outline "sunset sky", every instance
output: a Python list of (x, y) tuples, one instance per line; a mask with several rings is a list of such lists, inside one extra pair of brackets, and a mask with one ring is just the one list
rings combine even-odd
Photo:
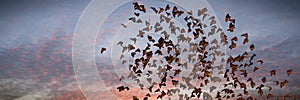
[[(27, 99), (31, 98), (52, 99), (85, 99), (77, 83), (76, 76), (73, 69), (72, 56), (72, 48), (73, 36), (80, 16), (91, 1), (89, 0), (24, 0), (20, 1), (16, 0), (2, 0), (0, 4), (0, 10), (1, 14), (0, 19), (0, 100), (5, 99)], [(235, 33), (241, 33), (248, 32), (250, 41), (256, 45), (255, 53), (265, 62), (261, 71), (252, 76), (259, 78), (263, 76), (269, 75), (269, 70), (276, 69), (278, 74), (277, 79), (288, 79), (289, 83), (285, 88), (276, 90), (279, 93), (288, 93), (294, 96), (300, 96), (299, 89), (300, 91), (300, 43), (300, 32), (299, 28), (300, 16), (299, 8), (300, 1), (294, 0), (224, 0), (212, 1), (207, 1), (219, 20), (223, 28), (229, 26), (223, 21), (226, 14), (230, 13), (232, 17), (236, 18), (236, 29)], [(119, 80), (114, 76), (109, 74), (115, 67), (110, 63), (112, 58), (101, 58), (97, 52), (96, 59), (98, 70), (109, 93), (104, 96), (108, 97), (114, 94), (118, 96), (125, 96), (126, 94), (118, 94), (110, 85)], [(108, 43), (100, 41), (107, 41), (114, 42), (105, 37), (111, 37), (98, 34), (96, 44), (96, 48), (103, 44)], [(122, 18), (115, 16), (107, 19), (112, 21), (127, 20), (128, 18)], [(120, 11), (113, 11), (107, 10), (107, 12), (93, 12), (96, 13), (110, 13), (118, 15)], [(293, 69), (293, 73), (290, 77), (284, 73), (288, 69)], [(125, 8), (123, 10), (130, 6), (124, 6), (114, 8)], [(234, 51), (227, 51), (228, 55), (234, 53)], [(108, 5), (114, 1), (104, 2)], [(111, 24), (103, 26), (109, 28)], [(107, 59), (104, 61), (97, 61), (100, 59)], [(154, 2), (149, 4), (158, 5)], [(125, 16), (128, 12), (123, 12)], [(227, 34), (230, 36), (235, 34)]]

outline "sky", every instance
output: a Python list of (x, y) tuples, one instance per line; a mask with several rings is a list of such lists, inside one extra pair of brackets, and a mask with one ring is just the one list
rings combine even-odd
[[(76, 26), (81, 14), (88, 5), (91, 0), (24, 0), (20, 1), (12, 0), (1, 0), (0, 7), (1, 16), (0, 17), (0, 59), (0, 98), (7, 99), (41, 98), (46, 99), (83, 98), (84, 97), (77, 83), (72, 63), (72, 41)], [(300, 1), (294, 0), (220, 0), (216, 1), (207, 1), (213, 9), (223, 28), (228, 26), (223, 20), (224, 16), (228, 13), (238, 20), (236, 24), (237, 28), (236, 33), (241, 33), (248, 32), (250, 37), (250, 42), (256, 44), (256, 52), (265, 62), (265, 69), (277, 69), (282, 70), (286, 68), (293, 69), (295, 73), (290, 77), (278, 77), (281, 78), (288, 78), (290, 81), (289, 85), (284, 91), (289, 92), (293, 95), (299, 96), (300, 94), (286, 90), (292, 88), (299, 89), (300, 55), (300, 37), (298, 28), (300, 20), (300, 14), (298, 6)], [(110, 81), (115, 79), (107, 79), (107, 85)], [(261, 72), (261, 76), (269, 73)], [(94, 12), (98, 14), (103, 12)]]

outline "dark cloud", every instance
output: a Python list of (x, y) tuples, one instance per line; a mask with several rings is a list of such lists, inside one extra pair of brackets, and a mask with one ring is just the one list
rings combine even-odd
[[(75, 1), (71, 0), (43, 0), (45, 1), (37, 0), (22, 0), (24, 1), (8, 0), (4, 1), (2, 0), (0, 4), (0, 12), (2, 13), (0, 17), (0, 59), (0, 68), (1, 86), (6, 87), (11, 89), (0, 88), (0, 98), (5, 97), (8, 99), (23, 97), (27, 97), (33, 95), (37, 95), (44, 99), (50, 96), (54, 96), (65, 92), (79, 89), (76, 83), (75, 77), (72, 66), (72, 59), (71, 54), (73, 33), (77, 22), (83, 10), (89, 2), (88, 0), (84, 1), (80, 0)], [(10, 81), (15, 84), (10, 85)]]

